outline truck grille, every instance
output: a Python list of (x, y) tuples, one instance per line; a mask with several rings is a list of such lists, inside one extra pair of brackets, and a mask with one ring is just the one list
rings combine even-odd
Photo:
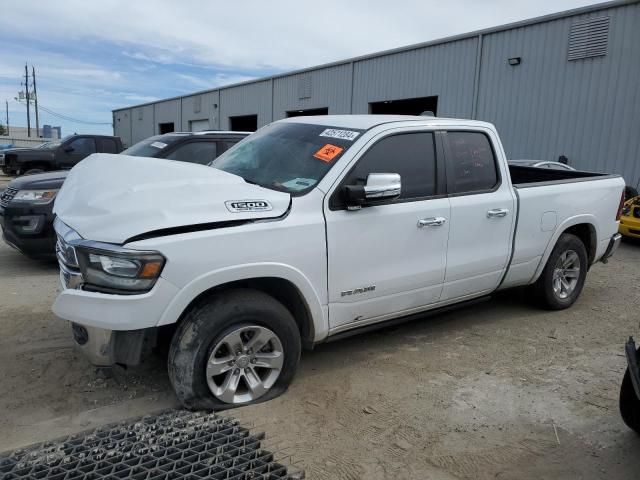
[(64, 289), (80, 289), (84, 281), (82, 274), (78, 269), (78, 263), (74, 247), (68, 244), (59, 236), (56, 245), (56, 254), (60, 269), (60, 280)]
[(5, 207), (7, 207), (9, 204), (13, 199), (19, 190), (17, 189), (9, 187), (0, 195), (0, 206)]

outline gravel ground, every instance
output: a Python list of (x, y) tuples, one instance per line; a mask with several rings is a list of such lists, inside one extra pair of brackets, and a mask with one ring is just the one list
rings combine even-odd
[[(558, 313), (537, 310), (520, 291), (508, 292), (475, 307), (324, 345), (303, 354), (299, 373), (287, 394), (270, 402), (227, 412), (250, 426), (266, 431), (272, 447), (305, 468), (309, 479), (448, 479), (637, 478), (640, 438), (627, 429), (620, 419), (617, 404), (619, 386), (625, 366), (623, 344), (628, 334), (640, 335), (640, 243), (624, 243), (608, 265), (597, 264), (590, 273), (582, 297), (573, 308)], [(35, 262), (0, 244), (0, 386), (0, 452), (14, 448), (176, 405), (161, 358), (150, 355), (141, 366), (117, 373), (116, 377), (104, 379), (73, 350), (67, 326), (49, 311), (57, 289), (57, 268), (51, 264)]]

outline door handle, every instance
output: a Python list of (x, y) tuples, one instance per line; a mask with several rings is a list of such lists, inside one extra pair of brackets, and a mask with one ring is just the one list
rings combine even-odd
[(497, 208), (499, 209), (493, 209), (488, 211), (487, 213), (487, 217), (490, 218), (497, 218), (504, 217), (508, 214), (509, 210), (507, 209)]
[(417, 224), (418, 228), (421, 228), (433, 226), (441, 226), (445, 224), (446, 222), (446, 218), (442, 217), (432, 217), (428, 218), (420, 219)]

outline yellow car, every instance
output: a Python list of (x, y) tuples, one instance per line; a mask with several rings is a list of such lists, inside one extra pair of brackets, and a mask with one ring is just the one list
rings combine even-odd
[(640, 196), (636, 196), (626, 201), (622, 211), (622, 215), (620, 219), (619, 232), (623, 235), (628, 237), (640, 239)]

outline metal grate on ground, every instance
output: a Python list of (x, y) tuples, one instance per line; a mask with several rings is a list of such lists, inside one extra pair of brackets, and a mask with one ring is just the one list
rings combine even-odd
[(154, 416), (146, 416), (136, 420), (109, 425), (87, 432), (9, 452), (0, 455), (0, 479), (96, 480), (101, 479), (167, 480), (178, 479), (250, 480), (303, 479), (305, 474), (299, 470), (292, 472), (291, 468), (277, 462), (274, 454), (262, 448), (263, 434), (253, 434), (236, 420), (210, 413), (169, 410)]

